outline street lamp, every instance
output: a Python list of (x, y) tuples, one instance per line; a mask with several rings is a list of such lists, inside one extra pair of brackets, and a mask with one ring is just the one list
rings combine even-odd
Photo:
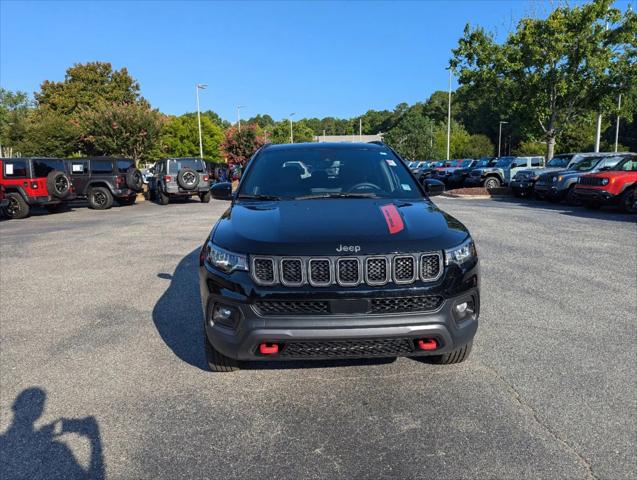
[(618, 143), (619, 129), (620, 123), (621, 101), (621, 96), (622, 98), (621, 92), (618, 97), (618, 106), (616, 122), (615, 143), (615, 148), (614, 150), (616, 154), (618, 151)]
[(450, 139), (451, 117), (451, 97), (452, 93), (451, 90), (452, 76), (453, 66), (451, 65), (447, 68), (449, 71), (449, 76), (448, 99), (448, 109), (447, 136), (446, 155), (446, 159), (450, 161)]
[(240, 112), (241, 107), (242, 108), (246, 108), (244, 107), (246, 106), (241, 105), (237, 106), (237, 116), (238, 130), (240, 133), (241, 129)]
[(508, 122), (506, 121), (500, 121), (499, 124), (499, 128), (498, 147), (498, 157), (502, 156), (501, 155), (501, 141), (502, 125), (504, 124), (508, 124)]
[(291, 117), (295, 115), (295, 113), (291, 113), (289, 114), (290, 132), (290, 143), (294, 143), (293, 140), (293, 126), (292, 119)]
[(207, 88), (208, 84), (196, 84), (196, 90), (197, 110), (198, 128), (199, 136), (200, 158), (204, 158), (203, 157), (202, 134), (200, 116), (199, 90), (203, 90), (203, 89)]

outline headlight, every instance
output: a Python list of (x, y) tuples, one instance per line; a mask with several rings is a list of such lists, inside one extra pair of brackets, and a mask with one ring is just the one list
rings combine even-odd
[(603, 178), (601, 181), (601, 185), (607, 185), (609, 183), (609, 179), (607, 178)]
[(553, 176), (552, 178), (552, 182), (554, 183), (558, 181), (558, 177), (557, 176)]
[(451, 249), (445, 250), (445, 262), (447, 266), (453, 263), (460, 265), (472, 259), (477, 258), (477, 254), (474, 241), (470, 238), (464, 242), (460, 245), (456, 247)]
[(227, 273), (237, 270), (241, 270), (248, 271), (247, 263), (247, 259), (246, 255), (237, 254), (218, 247), (211, 242), (208, 241), (206, 258), (209, 264)]

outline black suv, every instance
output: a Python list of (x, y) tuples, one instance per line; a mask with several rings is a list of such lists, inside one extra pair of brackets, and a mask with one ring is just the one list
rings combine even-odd
[(162, 205), (167, 205), (172, 197), (185, 198), (198, 195), (202, 203), (208, 203), (211, 197), (209, 177), (204, 161), (199, 158), (168, 158), (157, 161), (153, 169), (154, 176), (149, 179), (149, 190), (150, 198), (155, 200)]
[(249, 162), (235, 194), (228, 183), (214, 184), (211, 189), (214, 198), (231, 200), (230, 207), (213, 227), (200, 252), (200, 285), (204, 314), (204, 347), (211, 371), (235, 371), (246, 360), (324, 359), (354, 357), (428, 356), (432, 361), (445, 364), (461, 362), (468, 357), (477, 328), (480, 302), (478, 258), (472, 237), (462, 223), (437, 208), (428, 197), (445, 191), (443, 183), (432, 179), (416, 180), (400, 157), (387, 146), (372, 144), (323, 144), (266, 145)]
[(66, 160), (72, 180), (77, 192), (78, 197), (87, 199), (90, 208), (99, 210), (111, 208), (115, 199), (121, 205), (130, 205), (135, 202), (137, 194), (143, 189), (143, 178), (141, 172), (137, 169), (133, 160), (124, 158), (100, 157), (91, 157), (89, 158), (75, 158)]

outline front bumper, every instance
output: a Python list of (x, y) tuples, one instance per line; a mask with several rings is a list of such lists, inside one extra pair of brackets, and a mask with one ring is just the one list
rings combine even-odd
[(558, 185), (552, 184), (540, 183), (536, 183), (534, 187), (534, 191), (538, 194), (548, 199), (563, 199), (567, 193), (567, 189), (560, 189)]
[(529, 180), (528, 181), (512, 180), (510, 183), (510, 187), (511, 189), (524, 195), (530, 194), (533, 190), (534, 186), (534, 182)]
[[(237, 282), (231, 281), (232, 275), (225, 275), (204, 264), (200, 270), (200, 285), (205, 318), (205, 331), (209, 342), (223, 355), (240, 360), (285, 360), (339, 358), (355, 358), (379, 356), (408, 356), (439, 355), (464, 345), (471, 341), (477, 331), (480, 303), (477, 262), (462, 274), (456, 266), (456, 271), (448, 272), (434, 285), (421, 285), (350, 288), (290, 288), (258, 287), (245, 283), (246, 274), (233, 274), (243, 278)], [(275, 315), (265, 315), (255, 305), (259, 300), (302, 301), (328, 299), (339, 306), (332, 311), (348, 311), (343, 305), (357, 305), (371, 298), (399, 298), (420, 295), (438, 295), (444, 299), (434, 311), (401, 313), (350, 313)], [(289, 353), (300, 342), (306, 345), (340, 345), (344, 342), (376, 341), (391, 343), (398, 340), (414, 348), (390, 353), (363, 349), (354, 353), (330, 350), (328, 354), (318, 349), (310, 355)], [(234, 328), (211, 322), (213, 307), (218, 303), (233, 307), (239, 312), (239, 319)], [(440, 348), (429, 351), (418, 350), (416, 341), (425, 338), (435, 338)], [(277, 343), (281, 350), (276, 355), (262, 355), (258, 349), (261, 343)], [(473, 301), (473, 312), (461, 314), (454, 307), (466, 301)]]
[(607, 191), (602, 189), (582, 188), (577, 186), (575, 190), (576, 196), (583, 201), (596, 202), (602, 204), (612, 204), (617, 203), (619, 197)]

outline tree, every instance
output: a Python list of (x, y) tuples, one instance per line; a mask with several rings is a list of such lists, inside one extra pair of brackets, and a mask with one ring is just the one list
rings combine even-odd
[(411, 160), (421, 160), (434, 158), (434, 122), (423, 114), (423, 108), (422, 104), (416, 104), (405, 112), (395, 126), (385, 136), (385, 141), (403, 156)]
[(139, 103), (107, 104), (103, 103), (90, 109), (85, 109), (79, 113), (78, 122), (81, 131), (80, 144), (84, 152), (90, 155), (112, 155), (128, 157), (136, 161), (149, 159), (149, 153), (159, 141), (162, 124), (162, 117), (159, 112)]
[[(27, 118), (31, 110), (31, 103), (26, 93), (21, 91), (13, 92), (0, 87), (0, 144), (3, 149), (9, 152), (16, 150), (17, 145), (21, 143), (25, 138), (27, 126)], [(0, 157), (4, 153), (0, 151)]]
[[(161, 148), (164, 154), (179, 157), (198, 157), (200, 154), (198, 124), (196, 114), (187, 114), (177, 117), (170, 117), (165, 124), (162, 130), (161, 137)], [(202, 115), (201, 119), (202, 141), (203, 151), (205, 160), (213, 162), (222, 162), (221, 147), (224, 137), (222, 129), (215, 123), (211, 119), (209, 115)]]
[(637, 32), (637, 14), (627, 11), (623, 16), (619, 10), (611, 7), (612, 0), (595, 0), (580, 7), (561, 7), (556, 9), (545, 19), (524, 18), (503, 44), (496, 44), (493, 35), (481, 28), (471, 29), (468, 24), (454, 54), (452, 65), (459, 69), (461, 85), (466, 86), (472, 97), (498, 98), (500, 112), (506, 112), (528, 127), (527, 134), (539, 133), (545, 137), (547, 144), (547, 157), (552, 159), (556, 141), (561, 131), (582, 116), (596, 110), (609, 110), (613, 98), (637, 81), (636, 58), (634, 39)]
[(59, 113), (45, 109), (39, 109), (29, 114), (26, 123), (26, 129), (23, 139), (16, 145), (16, 149), (24, 156), (36, 156), (69, 157), (80, 149), (79, 140), (81, 130), (77, 121)]
[(257, 128), (256, 125), (244, 125), (240, 131), (235, 127), (231, 127), (225, 131), (224, 138), (221, 148), (227, 163), (231, 166), (238, 165), (243, 168), (245, 164), (257, 150), (264, 144), (264, 140)]
[(40, 92), (35, 93), (35, 98), (38, 105), (65, 115), (70, 115), (82, 109), (92, 109), (102, 103), (113, 104), (147, 103), (139, 94), (139, 84), (129, 74), (126, 68), (114, 71), (110, 63), (100, 62), (93, 62), (85, 64), (76, 64), (66, 71), (65, 79), (60, 82), (53, 82), (46, 80), (41, 84)]

